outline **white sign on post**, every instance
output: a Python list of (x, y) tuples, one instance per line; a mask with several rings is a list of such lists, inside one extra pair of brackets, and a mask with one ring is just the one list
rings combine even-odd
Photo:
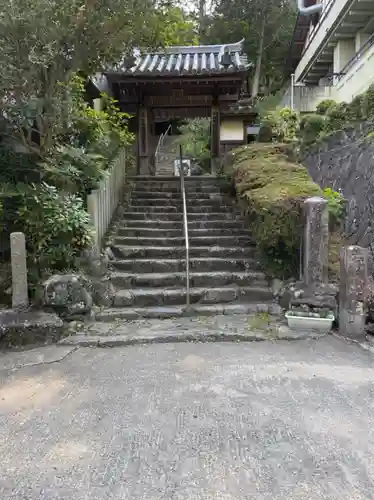
[[(182, 160), (182, 164), (184, 175), (185, 176), (190, 176), (191, 174), (191, 160), (189, 159), (183, 158)], [(180, 176), (181, 161), (179, 157), (178, 159), (174, 160), (174, 176)]]

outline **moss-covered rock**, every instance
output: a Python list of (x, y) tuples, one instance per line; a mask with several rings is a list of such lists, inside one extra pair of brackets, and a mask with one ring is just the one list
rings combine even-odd
[(290, 144), (257, 144), (239, 148), (233, 151), (231, 164), (226, 166), (226, 174), (232, 174), (235, 184), (237, 195), (245, 203), (258, 248), (267, 268), (269, 273), (275, 276), (285, 277), (298, 272), (300, 244), (301, 238), (301, 215), (303, 202), (308, 197), (322, 194), (320, 187), (313, 182), (306, 169), (298, 163), (290, 161)]

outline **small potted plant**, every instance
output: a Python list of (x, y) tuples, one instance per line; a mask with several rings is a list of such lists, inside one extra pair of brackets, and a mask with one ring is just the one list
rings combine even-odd
[(317, 331), (320, 333), (329, 333), (335, 318), (333, 313), (329, 310), (322, 310), (316, 311), (296, 309), (288, 310), (285, 315), (289, 327), (293, 330), (304, 330)]

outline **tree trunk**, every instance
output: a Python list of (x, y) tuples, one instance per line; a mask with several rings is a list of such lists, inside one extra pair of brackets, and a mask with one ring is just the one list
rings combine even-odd
[(204, 32), (205, 24), (204, 26), (205, 18), (206, 4), (206, 0), (199, 0), (199, 42), (200, 44), (204, 43)]
[(261, 26), (259, 36), (259, 46), (257, 54), (256, 65), (255, 72), (252, 84), (252, 97), (256, 97), (259, 92), (261, 74), (262, 66), (262, 61), (264, 49), (265, 28), (266, 24), (266, 15), (264, 15), (261, 22)]

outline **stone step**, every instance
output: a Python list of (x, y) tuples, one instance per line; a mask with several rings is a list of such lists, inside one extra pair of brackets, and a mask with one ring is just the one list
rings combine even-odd
[[(253, 241), (249, 235), (232, 235), (216, 236), (218, 235), (208, 236), (193, 236), (189, 237), (189, 244), (193, 247), (213, 247), (217, 246), (221, 247), (248, 246), (252, 245)], [(164, 247), (162, 246), (169, 247), (182, 246), (185, 244), (185, 240), (184, 236), (174, 237), (138, 237), (116, 236), (114, 238), (114, 244), (124, 246), (142, 246), (149, 247), (153, 245)]]
[[(231, 207), (219, 204), (200, 204), (193, 205), (191, 201), (187, 206), (187, 211), (190, 215), (190, 213), (224, 213), (239, 214), (238, 208), (234, 205)], [(181, 211), (182, 205), (180, 204), (173, 205), (169, 204), (162, 205), (132, 205), (129, 207), (129, 211), (136, 212), (167, 212), (173, 213), (178, 212), (182, 213)]]
[[(198, 303), (205, 304), (230, 303), (238, 301), (247, 302), (259, 302), (272, 300), (272, 293), (270, 287), (241, 287), (233, 285), (232, 286), (208, 288), (204, 287), (198, 288), (192, 287), (190, 290), (190, 301), (192, 305)], [(182, 305), (186, 303), (186, 287), (179, 288), (135, 288), (131, 290), (117, 290), (114, 299), (114, 307), (150, 307), (170, 305)]]
[(166, 213), (174, 213), (178, 212), (182, 215), (181, 208), (180, 204), (179, 206), (167, 205), (160, 206), (138, 205), (132, 205), (129, 207), (129, 211), (132, 212), (153, 213), (151, 212)]
[[(131, 228), (127, 227), (119, 227), (117, 231), (117, 236), (122, 236), (136, 238), (176, 238), (183, 237), (184, 242), (184, 235), (183, 224), (178, 229), (169, 229), (149, 227), (135, 227)], [(195, 228), (189, 226), (189, 239), (200, 236), (212, 237), (216, 236), (220, 237), (231, 236), (246, 236), (250, 237), (251, 235), (250, 231), (242, 228), (242, 227), (228, 228)]]
[[(191, 199), (187, 197), (187, 207), (199, 205), (198, 206), (210, 207), (213, 212), (215, 207), (219, 208), (223, 206), (229, 209), (236, 205), (231, 198), (224, 196), (220, 195), (216, 195), (215, 199), (211, 198), (209, 199), (205, 199), (195, 198)], [(164, 206), (166, 205), (179, 207), (179, 210), (182, 210), (182, 201), (181, 197), (177, 198), (171, 198), (166, 197), (162, 198), (132, 198), (131, 201), (130, 206), (143, 206), (147, 207), (152, 206)]]
[[(157, 192), (181, 192), (181, 189), (179, 177), (175, 177), (175, 181), (166, 180), (163, 182), (152, 183), (146, 184), (141, 184), (137, 183), (133, 188), (138, 191)], [(225, 192), (227, 189), (227, 184), (217, 185), (205, 183), (197, 184), (189, 183), (191, 184), (185, 184), (186, 193), (216, 193)], [(163, 179), (168, 179), (168, 177), (164, 175)]]
[[(184, 272), (186, 268), (185, 259), (119, 259), (111, 262), (111, 267), (116, 270), (137, 273), (156, 273), (179, 272)], [(232, 271), (245, 271), (249, 272), (260, 269), (260, 263), (254, 258), (243, 258), (231, 259), (215, 257), (204, 257), (200, 258), (191, 258), (189, 262), (191, 271), (201, 272)], [(251, 253), (255, 254), (255, 249), (253, 248)]]
[(109, 322), (117, 320), (133, 320), (141, 318), (156, 318), (163, 319), (186, 316), (202, 316), (231, 315), (240, 314), (244, 315), (266, 313), (276, 316), (280, 314), (281, 310), (278, 305), (271, 301), (266, 301), (262, 303), (254, 303), (240, 304), (242, 303), (228, 304), (195, 305), (188, 310), (183, 306), (154, 307), (140, 308), (110, 308), (96, 314), (95, 319), (102, 322)]
[[(142, 191), (138, 191), (134, 190), (131, 194), (132, 199), (163, 199), (167, 198), (181, 200), (181, 192), (179, 191), (169, 192), (165, 191), (165, 192), (156, 191), (152, 192)], [(188, 199), (204, 199), (209, 200), (213, 197), (222, 196), (220, 193), (198, 192), (191, 192), (187, 194)]]
[[(143, 220), (125, 220), (120, 228), (149, 228), (162, 230), (169, 230), (173, 229), (183, 231), (183, 220), (176, 221), (170, 220), (149, 220), (145, 219)], [(191, 221), (188, 221), (189, 230), (196, 229), (222, 229), (226, 230), (237, 229), (241, 229), (246, 230), (247, 228), (243, 221), (231, 220), (218, 220), (202, 221), (195, 220)]]
[(225, 204), (218, 202), (201, 203), (195, 204), (191, 201), (187, 201), (187, 214), (204, 212), (207, 213), (230, 213), (234, 215), (240, 215), (239, 209), (237, 205), (233, 203), (229, 205), (230, 204)]
[[(147, 221), (183, 221), (183, 216), (182, 212), (156, 212), (142, 211), (138, 211), (128, 212), (124, 213), (122, 217), (124, 221), (130, 220), (134, 221), (138, 220)], [(236, 213), (231, 212), (207, 212), (203, 213), (199, 212), (188, 214), (188, 219), (190, 222), (197, 221), (203, 222), (205, 221), (218, 220), (237, 221)]]
[[(180, 181), (176, 182), (178, 183), (171, 184), (166, 181), (166, 182), (162, 184), (160, 183), (148, 185), (139, 184), (135, 184), (134, 191), (138, 192), (155, 193), (171, 193), (180, 195), (181, 191), (180, 186)], [(207, 193), (208, 194), (220, 194), (221, 192), (225, 192), (224, 186), (218, 186), (208, 185), (202, 184), (204, 185), (189, 185), (185, 186), (186, 193), (189, 194)]]
[(182, 198), (169, 198), (165, 197), (163, 198), (132, 198), (131, 201), (130, 206), (142, 206), (147, 207), (160, 206), (174, 206), (181, 210), (182, 208)]
[[(153, 246), (149, 247), (141, 246), (134, 246), (114, 245), (111, 247), (115, 257), (119, 259), (150, 259), (165, 258), (184, 259), (186, 255), (186, 250), (184, 246), (175, 247)], [(250, 258), (254, 256), (255, 250), (255, 246), (237, 247), (221, 247), (217, 246), (211, 247), (201, 247), (190, 247), (190, 257), (193, 258), (218, 258), (233, 259)]]
[[(153, 183), (169, 181), (179, 182), (179, 177), (172, 176), (166, 177), (160, 177), (149, 175), (138, 175), (136, 176), (130, 176), (127, 178), (129, 182), (142, 183)], [(185, 178), (187, 183), (191, 184), (196, 183), (207, 183), (215, 186), (215, 185), (227, 183), (227, 179), (223, 177), (217, 177), (209, 175), (204, 176), (188, 176)]]
[[(230, 285), (235, 285), (243, 287), (248, 287), (252, 286), (261, 287), (268, 287), (268, 282), (264, 273), (254, 271), (250, 272), (229, 272), (225, 271), (217, 272), (212, 272), (207, 271), (203, 272), (194, 272), (190, 273), (190, 287), (218, 287)], [(111, 274), (111, 283), (118, 288), (126, 288), (140, 287), (145, 288), (150, 287), (155, 288), (160, 287), (169, 288), (185, 286), (186, 280), (186, 272), (148, 273), (133, 273), (115, 272)]]

